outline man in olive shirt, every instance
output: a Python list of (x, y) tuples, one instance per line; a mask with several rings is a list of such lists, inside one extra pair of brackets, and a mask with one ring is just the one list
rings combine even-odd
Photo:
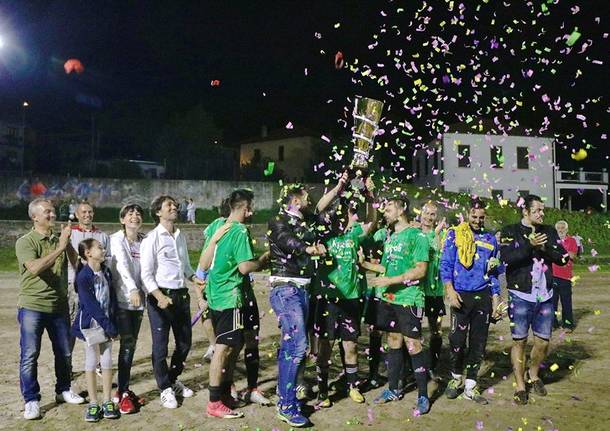
[(34, 225), (31, 231), (17, 240), (15, 248), (20, 272), (20, 291), (18, 301), (18, 319), (20, 326), (20, 385), (25, 404), (24, 419), (35, 419), (40, 418), (40, 388), (37, 378), (37, 365), (43, 332), (47, 330), (55, 354), (56, 394), (56, 401), (77, 404), (83, 403), (84, 399), (70, 390), (71, 370), (70, 330), (68, 319), (67, 274), (68, 261), (75, 266), (78, 257), (70, 242), (71, 226), (62, 227), (60, 237), (53, 233), (56, 217), (52, 203), (45, 199), (36, 199), (29, 204), (28, 213)]
[(215, 231), (209, 233), (199, 265), (201, 269), (208, 271), (206, 293), (216, 339), (216, 344), (210, 367), (210, 400), (206, 408), (207, 415), (227, 419), (243, 417), (243, 413), (235, 411), (230, 393), (236, 359), (244, 343), (245, 330), (254, 331), (258, 321), (258, 308), (250, 305), (246, 294), (249, 288), (248, 274), (262, 268), (268, 262), (268, 253), (258, 259), (254, 258), (248, 231), (243, 223), (252, 215), (253, 193), (247, 190), (235, 190), (229, 197), (230, 214), (224, 224), (218, 223)]
[(409, 203), (407, 198), (402, 196), (388, 200), (384, 212), (384, 217), (393, 231), (384, 244), (384, 250), (381, 264), (362, 263), (365, 268), (383, 274), (370, 282), (381, 298), (378, 309), (378, 326), (388, 331), (388, 344), (390, 349), (387, 355), (388, 369), (388, 387), (374, 402), (383, 403), (400, 399), (399, 382), (404, 360), (402, 351), (403, 339), (406, 343), (411, 358), (418, 390), (417, 411), (421, 414), (428, 413), (430, 406), (427, 390), (427, 380), (428, 362), (422, 349), (421, 336), (421, 320), (423, 316), (424, 294), (418, 280), (425, 278), (429, 256), (429, 240), (418, 228), (410, 227), (408, 219)]

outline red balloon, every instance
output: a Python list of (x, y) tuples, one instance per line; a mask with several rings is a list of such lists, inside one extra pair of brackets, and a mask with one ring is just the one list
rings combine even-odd
[(70, 59), (65, 62), (64, 67), (66, 74), (71, 74), (69, 73), (76, 72), (77, 74), (81, 74), (83, 73), (85, 68), (84, 67), (81, 61), (77, 59)]

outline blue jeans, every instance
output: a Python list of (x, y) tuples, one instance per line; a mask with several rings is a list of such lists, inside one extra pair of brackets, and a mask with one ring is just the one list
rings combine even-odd
[(143, 315), (143, 310), (133, 310), (117, 309), (117, 323), (120, 336), (120, 345), (118, 359), (118, 386), (119, 394), (129, 389), (130, 374)]
[(532, 302), (522, 299), (509, 292), (509, 308), (508, 313), (511, 324), (511, 332), (513, 340), (527, 339), (530, 327), (534, 335), (544, 340), (550, 340), (552, 331), (552, 327), (554, 316), (554, 309), (552, 297), (544, 302)]
[(55, 392), (59, 394), (70, 389), (71, 379), (71, 364), (70, 331), (67, 313), (44, 313), (23, 308), (19, 308), (17, 317), (20, 325), (20, 384), (21, 392), (25, 402), (40, 400), (40, 388), (37, 378), (37, 368), (43, 332), (47, 330), (54, 354), (56, 379)]
[(273, 288), (270, 293), (270, 303), (275, 314), (277, 315), (281, 332), (281, 340), (278, 352), (278, 387), (279, 405), (282, 410), (298, 409), (299, 405), (296, 395), (297, 376), (299, 369), (304, 363), (308, 342), (306, 325), (309, 305), (309, 294), (305, 288), (296, 286), (292, 284), (285, 284)]

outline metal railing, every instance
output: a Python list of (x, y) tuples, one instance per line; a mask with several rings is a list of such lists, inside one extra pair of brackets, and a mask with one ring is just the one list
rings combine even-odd
[(608, 184), (608, 173), (606, 169), (602, 169), (602, 171), (592, 172), (594, 171), (584, 171), (582, 168), (575, 171), (559, 170), (555, 171), (555, 180), (559, 183), (570, 183), (593, 184)]

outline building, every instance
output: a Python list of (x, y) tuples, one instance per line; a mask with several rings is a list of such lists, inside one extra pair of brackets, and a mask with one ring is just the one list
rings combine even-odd
[(414, 183), (421, 186), (437, 187), (442, 186), (445, 191), (475, 194), (479, 196), (496, 199), (504, 199), (515, 202), (520, 195), (535, 194), (545, 199), (547, 205), (558, 208), (583, 209), (586, 199), (581, 203), (575, 204), (584, 189), (597, 191), (598, 207), (605, 211), (607, 207), (608, 177), (607, 172), (577, 172), (561, 171), (555, 167), (554, 139), (548, 137), (514, 136), (486, 134), (474, 134), (462, 132), (444, 133), (441, 140), (434, 141), (425, 149), (418, 149), (412, 160), (412, 167), (414, 175)]
[(24, 157), (25, 138), (23, 125), (19, 125), (11, 122), (0, 121), (0, 170), (2, 174), (10, 176), (15, 175), (21, 175), (23, 171)]
[(312, 169), (315, 158), (319, 156), (319, 150), (321, 146), (320, 139), (310, 132), (305, 130), (292, 130), (282, 129), (268, 134), (266, 126), (262, 126), (260, 137), (249, 139), (240, 144), (240, 166), (243, 174), (250, 171), (254, 174), (262, 175), (269, 162), (274, 162), (274, 169), (282, 177), (288, 181), (304, 182), (309, 180), (312, 174)]

